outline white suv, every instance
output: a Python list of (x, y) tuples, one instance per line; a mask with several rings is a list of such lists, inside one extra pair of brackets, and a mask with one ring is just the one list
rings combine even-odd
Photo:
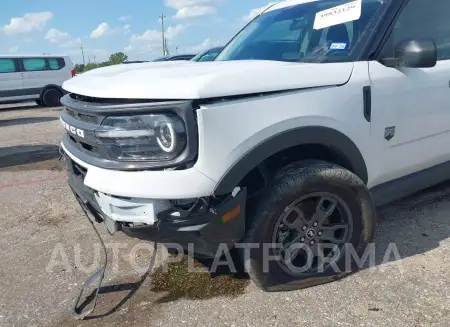
[(32, 55), (22, 56), (0, 55), (0, 102), (35, 100), (39, 105), (52, 106), (58, 106), (64, 93), (61, 87), (63, 82), (75, 76), (71, 59), (67, 56)]
[[(324, 283), (344, 276), (356, 268), (356, 260), (347, 261), (346, 251), (354, 251), (354, 256), (361, 256), (374, 235), (376, 214), (375, 205), (389, 202), (448, 179), (450, 153), (444, 146), (450, 143), (450, 26), (447, 22), (450, 2), (442, 0), (356, 0), (292, 0), (275, 4), (251, 22), (231, 40), (215, 61), (203, 63), (161, 63), (126, 65), (98, 69), (66, 82), (62, 87), (70, 93), (61, 100), (66, 108), (60, 119), (67, 132), (62, 142), (69, 169), (69, 183), (84, 209), (98, 222), (104, 222), (110, 232), (121, 231), (131, 236), (163, 243), (179, 243), (186, 249), (190, 243), (197, 256), (215, 256), (224, 243), (230, 248), (238, 246), (249, 274), (258, 286), (265, 290), (291, 289)], [(276, 246), (267, 253), (267, 244)]]

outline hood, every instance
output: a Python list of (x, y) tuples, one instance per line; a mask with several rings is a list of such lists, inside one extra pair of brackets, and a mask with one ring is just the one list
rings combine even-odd
[(258, 93), (284, 90), (337, 85), (345, 84), (350, 78), (354, 63), (329, 63), (325, 64), (293, 63), (270, 61), (244, 60), (246, 61), (180, 62), (161, 62), (119, 65), (96, 69), (73, 78), (64, 83), (63, 87), (66, 91), (86, 96), (101, 98), (144, 99), (162, 99), (166, 100), (199, 99)]

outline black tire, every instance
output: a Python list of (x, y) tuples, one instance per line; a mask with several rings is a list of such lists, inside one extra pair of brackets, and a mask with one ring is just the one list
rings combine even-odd
[(60, 100), (62, 96), (62, 94), (58, 89), (54, 88), (50, 88), (46, 90), (45, 90), (43, 94), (42, 95), (42, 100), (43, 104), (47, 107), (56, 107), (61, 105)]
[[(376, 212), (374, 204), (369, 192), (361, 179), (349, 171), (337, 165), (320, 161), (303, 161), (288, 166), (280, 170), (275, 176), (272, 182), (258, 200), (256, 205), (249, 209), (249, 228), (243, 243), (259, 244), (258, 249), (250, 249), (243, 258), (246, 271), (257, 286), (266, 291), (286, 291), (305, 288), (330, 282), (345, 277), (359, 268), (351, 256), (349, 262), (347, 246), (351, 245), (360, 258), (373, 238), (376, 221)], [(319, 192), (328, 192), (322, 194), (332, 194), (339, 198), (349, 214), (348, 225), (352, 226), (344, 232), (346, 240), (340, 256), (336, 256), (335, 266), (328, 266), (321, 271), (317, 270), (308, 274), (290, 274), (280, 262), (270, 261), (264, 265), (264, 251), (263, 244), (274, 244), (273, 237), (280, 235), (275, 230), (277, 226), (283, 225), (281, 228), (286, 228), (283, 224), (289, 217), (282, 219), (282, 214), (298, 199), (306, 198)], [(312, 204), (316, 214), (322, 210), (326, 210), (323, 198), (319, 198), (319, 204)], [(302, 237), (303, 243), (309, 242), (308, 238)], [(317, 235), (325, 233), (321, 231)], [(316, 228), (327, 228), (321, 226)]]
[(39, 100), (36, 100), (36, 104), (39, 106), (44, 106), (44, 104), (42, 100), (41, 99), (37, 99)]

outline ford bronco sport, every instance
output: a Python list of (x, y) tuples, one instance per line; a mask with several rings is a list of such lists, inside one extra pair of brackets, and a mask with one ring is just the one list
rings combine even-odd
[[(121, 65), (97, 69), (65, 82), (63, 86), (68, 93), (61, 101), (65, 107), (60, 120), (67, 131), (62, 141), (62, 149), (67, 161), (70, 186), (83, 208), (95, 222), (103, 222), (111, 234), (120, 231), (132, 237), (163, 243), (193, 244), (196, 256), (214, 257), (222, 243), (233, 249), (238, 244), (253, 245), (242, 259), (253, 281), (264, 290), (292, 289), (328, 282), (347, 274), (356, 267), (346, 268), (345, 245), (350, 245), (360, 257), (374, 237), (376, 207), (443, 181), (448, 177), (450, 153), (444, 147), (450, 143), (450, 26), (447, 22), (450, 2), (441, 0), (317, 0), (290, 0), (270, 6), (236, 35), (213, 62), (163, 63)], [(281, 244), (270, 249), (271, 260), (266, 264), (263, 244)], [(318, 257), (327, 258), (326, 265), (319, 269)], [(298, 271), (306, 262), (311, 262), (307, 270)]]

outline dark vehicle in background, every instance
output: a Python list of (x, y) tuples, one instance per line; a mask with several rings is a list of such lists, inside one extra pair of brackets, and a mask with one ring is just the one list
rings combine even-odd
[(125, 61), (121, 63), (123, 64), (127, 64), (140, 63), (145, 63), (150, 61)]
[(190, 61), (193, 57), (194, 59), (195, 55), (189, 54), (185, 54), (181, 55), (176, 55), (165, 57), (159, 58), (151, 61), (153, 62), (172, 61)]
[(221, 51), (222, 51), (223, 47), (217, 47), (210, 49), (198, 54), (193, 59), (192, 57), (191, 61), (202, 62), (213, 61), (218, 55)]

